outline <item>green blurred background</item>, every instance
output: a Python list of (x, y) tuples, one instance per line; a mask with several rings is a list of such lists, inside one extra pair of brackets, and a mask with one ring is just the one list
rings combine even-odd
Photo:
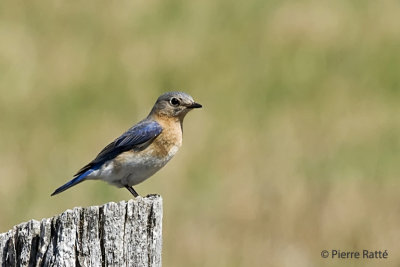
[[(186, 116), (183, 147), (174, 159), (151, 179), (136, 187), (140, 194), (159, 193), (164, 198), (163, 245), (163, 264), (167, 266), (400, 266), (400, 107), (400, 2), (392, 0), (283, 1), (188, 1), (163, 1), (1, 1), (0, 10), (0, 233), (16, 224), (34, 218), (50, 217), (72, 207), (95, 205), (132, 198), (127, 190), (120, 190), (100, 182), (86, 182), (55, 197), (49, 197), (54, 189), (70, 179), (77, 170), (88, 162), (108, 143), (147, 114), (158, 96), (165, 91), (183, 90), (205, 106)], [(389, 260), (342, 260), (322, 259), (320, 253), (322, 249), (359, 250), (389, 250)]]

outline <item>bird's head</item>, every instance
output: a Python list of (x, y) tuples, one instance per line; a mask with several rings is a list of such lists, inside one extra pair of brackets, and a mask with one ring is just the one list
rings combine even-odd
[(158, 116), (163, 117), (176, 118), (182, 121), (186, 114), (191, 110), (196, 108), (200, 108), (203, 106), (195, 102), (191, 96), (185, 93), (181, 92), (169, 92), (160, 96), (157, 100), (152, 110), (151, 111), (149, 116)]

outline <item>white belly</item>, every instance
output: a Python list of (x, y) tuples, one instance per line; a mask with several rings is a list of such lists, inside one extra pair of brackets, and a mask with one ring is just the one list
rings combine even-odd
[(144, 151), (137, 153), (125, 152), (121, 156), (107, 162), (98, 170), (95, 171), (87, 178), (92, 179), (100, 179), (118, 187), (137, 185), (150, 177), (168, 163), (169, 160), (175, 155), (179, 148), (179, 146), (173, 146), (169, 151), (167, 156), (161, 158), (153, 156), (151, 150), (147, 149)]

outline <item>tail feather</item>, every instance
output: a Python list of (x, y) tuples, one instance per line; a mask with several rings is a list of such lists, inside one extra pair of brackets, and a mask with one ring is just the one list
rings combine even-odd
[(73, 179), (55, 190), (51, 195), (52, 196), (53, 196), (62, 192), (70, 188), (71, 187), (76, 185), (80, 183), (85, 180), (85, 179), (88, 175), (94, 171), (93, 169), (90, 169), (78, 176)]

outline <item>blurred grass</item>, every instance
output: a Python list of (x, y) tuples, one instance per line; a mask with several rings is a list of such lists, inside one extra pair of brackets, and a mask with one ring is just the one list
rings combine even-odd
[[(190, 93), (205, 109), (189, 114), (185, 122), (184, 145), (174, 160), (163, 170), (137, 188), (141, 194), (158, 193), (164, 197), (164, 236), (163, 259), (165, 266), (352, 266), (399, 265), (400, 181), (399, 73), (400, 63), (400, 4), (396, 1), (250, 1), (234, 3), (230, 1), (173, 1), (74, 2), (52, 1), (33, 2), (9, 1), (0, 2), (0, 232), (5, 231), (19, 222), (51, 216), (73, 206), (86, 206), (130, 198), (129, 193), (98, 182), (88, 182), (50, 199), (49, 194), (95, 156), (101, 148), (147, 114), (158, 95), (169, 90), (180, 90)], [(350, 260), (322, 260), (319, 255), (322, 249), (360, 250), (365, 249), (389, 250), (389, 259), (384, 261)]]

